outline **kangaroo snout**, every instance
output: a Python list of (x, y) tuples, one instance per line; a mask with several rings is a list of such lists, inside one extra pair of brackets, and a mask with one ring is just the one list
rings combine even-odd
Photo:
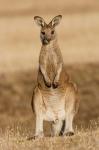
[(41, 40), (43, 44), (46, 44), (51, 43), (49, 42), (53, 39), (51, 34), (48, 30), (47, 28), (46, 31), (41, 31), (40, 36)]
[(51, 40), (51, 38), (44, 38), (43, 43), (44, 44), (48, 44)]
[(50, 42), (51, 38), (46, 37), (46, 39), (49, 43)]

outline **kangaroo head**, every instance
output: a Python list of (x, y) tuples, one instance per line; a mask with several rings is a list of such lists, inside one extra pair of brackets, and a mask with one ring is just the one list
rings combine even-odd
[(63, 16), (59, 15), (55, 17), (50, 21), (50, 23), (49, 24), (45, 23), (44, 19), (38, 16), (35, 16), (34, 19), (38, 26), (39, 25), (41, 28), (40, 37), (43, 44), (47, 44), (51, 42), (50, 41), (55, 39), (56, 37), (55, 27), (59, 24), (61, 19), (63, 18), (61, 17)]

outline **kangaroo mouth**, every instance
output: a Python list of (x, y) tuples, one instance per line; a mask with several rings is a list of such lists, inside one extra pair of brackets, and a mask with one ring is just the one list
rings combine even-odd
[(43, 42), (43, 44), (47, 44), (50, 43), (50, 40), (44, 39)]

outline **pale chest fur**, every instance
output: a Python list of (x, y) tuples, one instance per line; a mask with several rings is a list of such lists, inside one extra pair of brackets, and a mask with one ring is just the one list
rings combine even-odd
[(64, 120), (65, 116), (65, 94), (60, 92), (59, 94), (59, 91), (51, 89), (52, 91), (48, 93), (47, 94), (44, 90), (43, 93), (43, 97), (44, 109), (43, 114), (44, 120), (49, 121)]
[(59, 62), (57, 54), (54, 47), (51, 45), (49, 45), (46, 49), (46, 54), (45, 58), (46, 60), (46, 71), (49, 75), (49, 76), (52, 80), (55, 75), (57, 70), (58, 60)]
[(53, 45), (51, 42), (50, 44), (46, 46), (46, 51), (45, 55), (46, 53), (47, 65), (50, 64), (54, 65), (56, 67), (58, 60), (57, 54), (55, 49), (57, 48), (54, 46)]

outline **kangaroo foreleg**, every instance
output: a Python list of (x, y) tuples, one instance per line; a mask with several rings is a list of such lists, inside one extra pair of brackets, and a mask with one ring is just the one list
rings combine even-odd
[(40, 65), (40, 69), (43, 75), (45, 83), (48, 87), (51, 87), (51, 81), (47, 74), (46, 69), (47, 68), (43, 65)]
[(61, 62), (58, 66), (55, 78), (54, 77), (53, 86), (56, 88), (59, 84), (59, 80), (62, 69), (62, 64)]

